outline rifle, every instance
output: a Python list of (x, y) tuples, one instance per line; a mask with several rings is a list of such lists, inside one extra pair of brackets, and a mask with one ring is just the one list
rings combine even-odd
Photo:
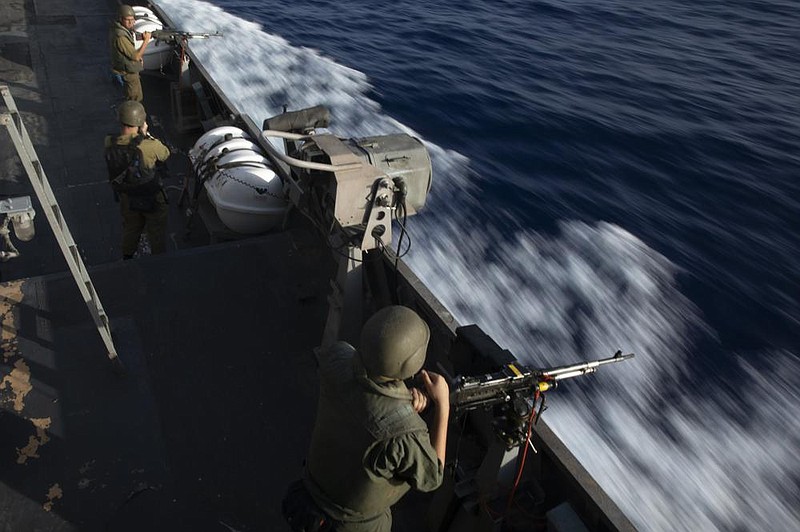
[(634, 353), (624, 355), (618, 350), (612, 357), (586, 362), (543, 369), (532, 369), (515, 362), (507, 363), (498, 371), (477, 376), (459, 377), (450, 396), (450, 404), (455, 416), (481, 408), (497, 407), (494, 417), (495, 430), (500, 438), (505, 441), (509, 448), (523, 443), (527, 438), (522, 426), (535, 424), (545, 409), (545, 392), (556, 388), (559, 381), (596, 372), (599, 366), (623, 361), (634, 357)]
[(224, 35), (218, 31), (213, 33), (207, 32), (190, 32), (181, 30), (167, 29), (153, 31), (151, 35), (154, 39), (172, 44), (179, 44), (189, 39), (204, 39), (212, 37), (221, 37)]

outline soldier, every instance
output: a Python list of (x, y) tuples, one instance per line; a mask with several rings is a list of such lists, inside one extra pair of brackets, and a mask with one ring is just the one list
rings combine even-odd
[(121, 127), (119, 136), (108, 135), (105, 139), (105, 156), (112, 186), (119, 199), (123, 222), (122, 250), (124, 259), (131, 259), (137, 250), (141, 232), (146, 232), (153, 254), (163, 253), (166, 249), (166, 237), (167, 211), (166, 197), (156, 167), (157, 162), (165, 162), (170, 154), (169, 149), (161, 142), (148, 134), (145, 110), (141, 103), (127, 100), (118, 107), (118, 115)]
[[(412, 488), (425, 492), (439, 488), (443, 478), (449, 407), (449, 388), (444, 378), (432, 372), (421, 370), (425, 391), (407, 387), (404, 380), (417, 374), (423, 366), (430, 334), (427, 324), (411, 309), (400, 306), (390, 306), (379, 311), (368, 320), (362, 330), (360, 348), (356, 350), (346, 342), (338, 342), (321, 355), (319, 362), (320, 392), (317, 415), (303, 480), (290, 487), (283, 504), (284, 514), (294, 531), (390, 532), (392, 523), (391, 506)], [(419, 414), (427, 405), (430, 399), (435, 408), (430, 432)]]
[(118, 18), (111, 27), (110, 34), (110, 44), (112, 72), (116, 79), (120, 80), (124, 88), (126, 99), (140, 102), (144, 99), (139, 74), (143, 67), (143, 55), (151, 39), (150, 32), (143, 32), (143, 44), (137, 51), (135, 47), (132, 29), (135, 21), (134, 11), (131, 6), (122, 4), (119, 8)]

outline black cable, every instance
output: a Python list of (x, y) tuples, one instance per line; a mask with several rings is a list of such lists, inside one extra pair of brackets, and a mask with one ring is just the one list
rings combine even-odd
[[(394, 278), (395, 296), (398, 302), (400, 302), (399, 281), (399, 260), (409, 252), (411, 248), (411, 238), (406, 229), (407, 213), (403, 195), (403, 200), (398, 205), (398, 207), (395, 212), (395, 219), (401, 229), (400, 235), (398, 238), (398, 253), (394, 255)], [(402, 252), (402, 241), (405, 236), (408, 242), (408, 246), (406, 250)], [(402, 214), (402, 222), (400, 218), (400, 211)]]

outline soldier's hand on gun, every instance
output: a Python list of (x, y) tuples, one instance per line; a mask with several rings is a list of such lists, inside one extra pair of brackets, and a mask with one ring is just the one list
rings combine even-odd
[(427, 396), (432, 400), (440, 407), (449, 406), (449, 387), (445, 378), (438, 374), (432, 371), (422, 370), (421, 374)]
[(144, 32), (143, 33), (143, 43), (148, 43), (151, 39), (151, 32), (146, 32), (148, 31)]
[(412, 407), (416, 413), (420, 413), (425, 410), (428, 405), (428, 398), (425, 392), (421, 389), (412, 387), (410, 389), (412, 396)]

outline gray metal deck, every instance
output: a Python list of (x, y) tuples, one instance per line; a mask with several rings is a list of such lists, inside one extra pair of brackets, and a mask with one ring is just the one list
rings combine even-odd
[[(98, 267), (92, 270), (94, 284), (105, 299), (119, 354), (129, 371), (125, 378), (113, 374), (94, 326), (69, 274), (56, 274), (8, 283), (1, 291), (5, 298), (4, 369), (27, 367), (31, 387), (18, 402), (24, 407), (17, 412), (13, 402), (4, 402), (0, 422), (0, 530), (216, 530), (220, 520), (239, 530), (271, 529), (282, 522), (278, 510), (282, 489), (299, 472), (315, 409), (316, 379), (312, 352), (324, 324), (326, 277), (318, 248), (306, 243), (307, 235), (292, 233)], [(8, 386), (2, 397), (13, 398), (25, 386)], [(48, 494), (55, 485), (60, 494), (48, 510)], [(37, 420), (48, 419), (46, 432), (36, 431)], [(31, 437), (39, 443), (35, 451), (24, 450)]]
[[(316, 380), (312, 352), (324, 326), (329, 261), (313, 236), (302, 229), (249, 240), (201, 247), (210, 240), (197, 222), (189, 240), (183, 240), (184, 219), (174, 200), (170, 214), (170, 250), (167, 255), (120, 261), (120, 214), (108, 185), (102, 151), (103, 136), (118, 130), (113, 106), (121, 97), (109, 80), (106, 29), (117, 4), (103, 0), (13, 1), (0, 4), (0, 81), (8, 84), (111, 322), (117, 348), (129, 374), (123, 378), (112, 373), (103, 346), (9, 140), (0, 137), (0, 195), (32, 195), (37, 211), (37, 236), (29, 243), (15, 242), (23, 256), (0, 265), (0, 318), (3, 327), (0, 366), (0, 525), (3, 532), (91, 530), (282, 530), (278, 501), (287, 483), (299, 474), (315, 408)], [(168, 80), (143, 79), (152, 132), (185, 149), (189, 140), (170, 129)], [(177, 154), (167, 164), (174, 173), (186, 171), (186, 161)]]

